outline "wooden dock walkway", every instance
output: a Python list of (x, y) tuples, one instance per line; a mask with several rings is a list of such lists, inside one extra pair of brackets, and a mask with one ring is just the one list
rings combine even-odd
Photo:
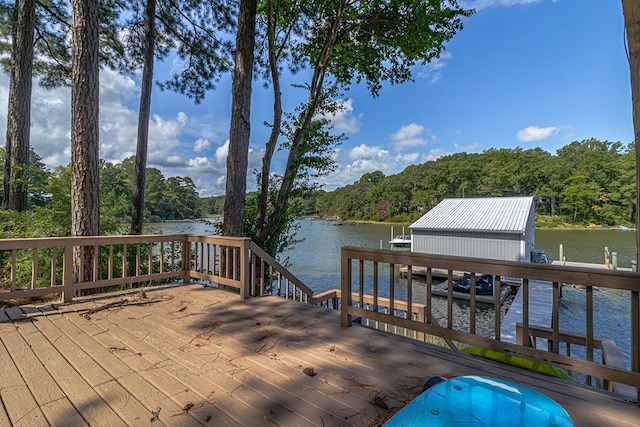
[[(538, 326), (547, 328), (551, 327), (553, 299), (553, 287), (551, 282), (537, 281), (533, 280), (529, 282), (529, 324), (533, 326)], [(501, 341), (516, 343), (516, 323), (523, 323), (523, 293), (524, 289), (521, 285), (501, 324)], [(537, 348), (547, 350), (547, 345), (546, 340), (537, 339)]]
[[(3, 364), (0, 377), (0, 425), (5, 426), (304, 426), (373, 426), (380, 425), (421, 392), (425, 380), (433, 376), (486, 375), (513, 381), (532, 388), (559, 402), (568, 412), (577, 426), (613, 426), (636, 427), (640, 418), (640, 408), (615, 395), (521, 369), (360, 326), (340, 327), (340, 312), (273, 297), (240, 299), (237, 295), (195, 284), (124, 294), (91, 296), (73, 303), (13, 308), (0, 312), (0, 357)], [(385, 404), (376, 406), (378, 396)]]

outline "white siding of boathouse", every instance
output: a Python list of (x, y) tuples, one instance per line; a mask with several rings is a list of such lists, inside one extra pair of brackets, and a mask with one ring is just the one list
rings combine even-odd
[(513, 261), (529, 261), (531, 252), (534, 248), (534, 205), (532, 197), (505, 197), (497, 198), (446, 199), (410, 226), (412, 237), (412, 251), (425, 253)]

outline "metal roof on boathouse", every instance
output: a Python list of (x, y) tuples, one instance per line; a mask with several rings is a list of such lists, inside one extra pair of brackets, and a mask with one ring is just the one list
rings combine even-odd
[(518, 261), (529, 261), (534, 245), (534, 197), (489, 197), (483, 198), (445, 199), (410, 226), (412, 237), (412, 251), (435, 254)]

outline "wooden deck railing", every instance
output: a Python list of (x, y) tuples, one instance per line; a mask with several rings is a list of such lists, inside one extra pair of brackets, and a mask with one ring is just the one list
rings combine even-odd
[[(145, 283), (159, 283), (178, 279), (186, 283), (193, 279), (208, 281), (219, 286), (238, 290), (241, 297), (274, 295), (305, 302), (312, 301), (313, 292), (275, 260), (246, 238), (235, 238), (216, 236), (184, 235), (144, 235), (140, 236), (111, 236), (17, 239), (0, 240), (0, 301), (43, 297), (59, 293), (66, 303), (84, 291), (122, 289)], [(74, 271), (73, 262), (73, 252), (90, 253), (90, 261)]]
[[(187, 283), (193, 278), (237, 290), (242, 297), (272, 295), (341, 310), (342, 325), (350, 326), (354, 317), (365, 324), (420, 338), (433, 335), (451, 343), (478, 346), (539, 361), (614, 383), (635, 387), (637, 392), (640, 382), (640, 273), (450, 257), (358, 248), (342, 248), (342, 289), (316, 295), (290, 272), (248, 239), (192, 235), (147, 235), (137, 236), (80, 237), (0, 240), (0, 301), (41, 297), (59, 293), (64, 301), (70, 301), (77, 295), (92, 289), (109, 290), (177, 280)], [(444, 269), (449, 277), (458, 272), (482, 273), (494, 275), (497, 296), (505, 278), (520, 278), (523, 295), (521, 337), (543, 337), (551, 343), (548, 351), (535, 349), (529, 339), (521, 339), (520, 344), (500, 341), (501, 316), (494, 314), (491, 337), (477, 334), (475, 287), (471, 286), (468, 323), (464, 330), (454, 326), (454, 303), (452, 292), (448, 293), (442, 327), (436, 320), (431, 296), (432, 271), (436, 269)], [(596, 357), (608, 344), (594, 336), (594, 291), (598, 287), (629, 293), (629, 314), (621, 328), (628, 331), (631, 353), (631, 370), (627, 370), (619, 363), (600, 363)], [(559, 320), (560, 287), (563, 282), (585, 287), (584, 338), (578, 339), (567, 334)], [(529, 324), (529, 284), (532, 280), (551, 282), (553, 296), (552, 327), (546, 331)], [(413, 267), (425, 268), (426, 274), (425, 296), (420, 300), (413, 296)], [(395, 268), (400, 265), (408, 266), (407, 287), (396, 287)], [(583, 346), (585, 357), (577, 357), (571, 353), (561, 354), (560, 343)], [(90, 262), (74, 270), (73, 251), (90, 254)], [(496, 296), (496, 307), (501, 305)]]
[[(438, 337), (465, 345), (481, 347), (554, 365), (572, 372), (578, 372), (610, 382), (625, 384), (636, 388), (636, 398), (640, 384), (640, 273), (616, 271), (455, 257), (349, 247), (342, 250), (341, 275), (341, 301), (331, 303), (340, 306), (343, 327), (350, 326), (354, 318), (367, 319)], [(454, 327), (454, 299), (451, 285), (446, 298), (446, 322), (441, 326), (436, 323), (432, 305), (431, 287), (434, 269), (445, 270), (450, 281), (454, 272), (470, 272), (473, 281), (476, 274), (489, 274), (495, 276), (495, 306), (500, 307), (500, 291), (504, 282), (501, 278), (520, 278), (523, 295), (522, 337), (533, 337), (535, 328), (529, 324), (529, 282), (534, 281), (551, 282), (553, 295), (551, 328), (545, 336), (550, 342), (549, 351), (538, 350), (527, 339), (520, 344), (500, 341), (501, 321), (500, 310), (495, 310), (491, 320), (493, 332), (490, 337), (477, 335), (476, 328), (479, 321), (474, 285), (470, 287), (469, 318), (465, 328)], [(629, 315), (621, 327), (628, 332), (631, 351), (631, 370), (600, 363), (593, 357), (598, 346), (594, 331), (594, 291), (598, 287), (628, 292), (630, 301)], [(559, 318), (560, 286), (565, 283), (583, 286), (585, 290), (584, 313), (584, 358), (560, 353), (560, 344), (566, 336)], [(417, 300), (413, 294), (413, 267), (426, 271), (424, 300)], [(408, 267), (407, 284), (400, 290), (394, 277), (394, 270), (400, 265)], [(417, 305), (426, 307), (419, 321), (414, 314)], [(372, 295), (371, 303), (365, 299), (366, 294)]]

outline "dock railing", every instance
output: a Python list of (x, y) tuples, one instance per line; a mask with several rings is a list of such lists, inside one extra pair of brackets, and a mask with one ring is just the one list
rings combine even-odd
[[(152, 284), (180, 281), (188, 283), (193, 279), (209, 282), (215, 286), (235, 289), (244, 298), (251, 296), (275, 295), (309, 303), (313, 297), (313, 292), (275, 260), (246, 238), (193, 235), (139, 235), (135, 236), (111, 236), (11, 239), (0, 240), (0, 301), (61, 296), (63, 301), (69, 302), (76, 296), (97, 291), (119, 290)], [(74, 268), (74, 250), (85, 261)]]
[[(634, 387), (637, 400), (640, 383), (640, 274), (635, 272), (600, 270), (584, 268), (444, 256), (351, 247), (343, 247), (341, 257), (341, 300), (331, 304), (340, 306), (342, 326), (349, 327), (354, 319), (365, 319), (438, 337), (450, 342), (458, 343), (459, 347), (476, 346), (556, 366), (570, 372), (576, 372), (602, 380), (605, 384), (618, 383)], [(494, 275), (495, 307), (500, 307), (500, 291), (505, 277), (522, 279), (523, 307), (520, 337), (543, 336), (549, 340), (548, 351), (536, 349), (530, 339), (522, 339), (520, 343), (500, 341), (502, 319), (498, 308), (494, 311), (491, 336), (480, 336), (476, 331), (479, 322), (475, 289), (475, 278), (482, 274)], [(629, 371), (619, 364), (603, 364), (595, 357), (601, 344), (594, 335), (594, 289), (608, 289), (627, 293), (629, 298), (629, 314), (620, 328), (629, 332), (631, 360)], [(450, 283), (455, 272), (471, 272), (468, 322), (465, 327), (454, 327), (454, 299), (452, 285), (447, 288), (445, 321), (440, 315), (442, 326), (437, 322), (433, 311), (431, 288), (434, 278), (432, 272), (436, 269), (445, 270)], [(583, 358), (572, 354), (560, 354), (561, 342), (569, 342), (559, 316), (561, 287), (565, 283), (585, 288), (583, 338), (580, 343), (584, 348)], [(552, 327), (544, 333), (529, 323), (529, 283), (534, 280), (552, 283)], [(413, 267), (420, 267), (425, 283), (424, 299), (418, 300), (413, 294)], [(397, 286), (394, 271), (401, 265), (407, 267), (406, 286)], [(416, 305), (424, 306), (424, 312), (418, 320), (414, 314)]]

